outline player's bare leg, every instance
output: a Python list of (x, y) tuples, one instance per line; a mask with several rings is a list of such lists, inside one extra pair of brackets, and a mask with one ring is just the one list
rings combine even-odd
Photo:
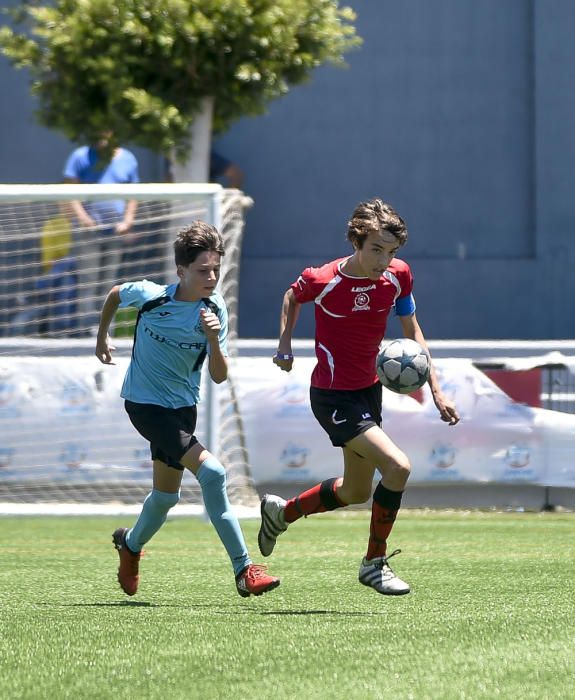
[(346, 462), (343, 479), (340, 477), (326, 480), (288, 501), (276, 495), (266, 494), (261, 501), (261, 524), (258, 536), (258, 545), (263, 556), (271, 555), (278, 537), (287, 529), (288, 525), (301, 517), (337, 509), (348, 505), (366, 502), (370, 498), (375, 467), (353, 452), (349, 450), (349, 459), (345, 459), (346, 451), (344, 447), (344, 458)]
[(370, 498), (372, 493), (374, 475), (376, 466), (374, 462), (358, 454), (349, 444), (343, 448), (344, 468), (344, 474), (340, 484), (337, 489), (337, 493), (339, 498), (349, 504), (359, 504), (367, 502)]
[(359, 582), (385, 595), (402, 595), (410, 592), (410, 586), (394, 574), (387, 560), (401, 551), (397, 550), (387, 556), (387, 540), (393, 527), (401, 502), (402, 494), (410, 472), (410, 466), (407, 457), (379, 427), (375, 426), (348, 443), (344, 451), (346, 455), (346, 471), (350, 474), (362, 469), (360, 453), (368, 464), (377, 465), (383, 477), (373, 493), (372, 512), (368, 548), (359, 570)]
[(382, 476), (381, 482), (385, 488), (394, 491), (404, 491), (410, 472), (409, 460), (405, 454), (382, 429), (377, 426), (373, 426), (348, 442), (343, 452), (350, 450), (368, 461), (378, 469)]

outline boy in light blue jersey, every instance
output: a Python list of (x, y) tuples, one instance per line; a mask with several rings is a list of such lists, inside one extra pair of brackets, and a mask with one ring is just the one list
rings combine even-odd
[(277, 587), (281, 580), (265, 573), (265, 567), (254, 565), (249, 557), (239, 523), (232, 511), (227, 495), (225, 471), (218, 459), (202, 446), (194, 435), (202, 365), (207, 358), (210, 376), (217, 384), (227, 380), (227, 339), (228, 317), (224, 299), (215, 289), (219, 278), (221, 257), (224, 253), (222, 238), (214, 227), (204, 222), (196, 221), (178, 232), (174, 245), (178, 284), (160, 285), (145, 280), (117, 285), (111, 289), (103, 305), (97, 339), (96, 354), (101, 363), (112, 364), (112, 349), (108, 334), (110, 324), (118, 308), (132, 306), (138, 309), (132, 356), (121, 392), (129, 418), (140, 434), (150, 442), (153, 465), (153, 488), (146, 498), (138, 520), (132, 528), (118, 528), (113, 534), (113, 542), (119, 554), (118, 581), (126, 594), (135, 595), (139, 582), (139, 564), (143, 547), (162, 526), (170, 509), (178, 502), (184, 467), (189, 469), (199, 481), (206, 510), (230, 558), (235, 574), (237, 591), (241, 596), (258, 595)]
[(119, 286), (120, 307), (135, 306), (140, 312), (131, 363), (127, 371), (121, 393), (123, 399), (142, 404), (159, 404), (174, 409), (195, 405), (199, 402), (201, 367), (209, 349), (201, 322), (203, 310), (215, 313), (220, 325), (218, 337), (221, 353), (227, 357), (227, 339), (228, 325), (227, 310), (222, 296), (213, 290), (198, 302), (179, 301), (176, 296), (178, 284), (159, 285), (147, 280), (135, 282), (128, 282)]

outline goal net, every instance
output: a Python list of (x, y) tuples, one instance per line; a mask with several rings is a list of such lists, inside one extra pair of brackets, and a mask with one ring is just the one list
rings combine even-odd
[[(250, 470), (234, 380), (234, 357), (236, 353), (238, 281), (245, 210), (252, 201), (237, 190), (224, 190), (217, 184), (166, 184), (116, 185), (0, 185), (0, 512), (81, 513), (137, 512), (151, 485), (152, 467), (148, 446), (129, 423), (119, 392), (130, 357), (136, 310), (119, 308), (111, 332), (116, 349), (114, 366), (103, 366), (94, 356), (95, 334), (101, 305), (109, 289), (118, 282), (143, 279), (165, 284), (176, 280), (172, 243), (178, 229), (197, 218), (216, 225), (224, 237), (226, 253), (222, 260), (220, 288), (229, 309), (230, 379), (218, 386), (204, 376), (196, 437), (220, 458), (227, 471), (228, 493), (238, 515), (252, 515), (258, 501)], [(181, 500), (174, 512), (202, 513), (201, 491), (193, 475), (185, 474)], [(128, 234), (118, 235), (112, 210), (131, 199), (137, 202), (134, 225)], [(92, 226), (80, 226), (73, 202), (82, 202), (85, 212), (104, 212)]]

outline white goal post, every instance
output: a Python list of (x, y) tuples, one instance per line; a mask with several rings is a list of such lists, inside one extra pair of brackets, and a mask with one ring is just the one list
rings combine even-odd
[[(119, 392), (130, 354), (136, 315), (132, 309), (119, 309), (112, 331), (116, 365), (103, 367), (94, 356), (95, 332), (104, 295), (114, 283), (145, 278), (162, 283), (176, 281), (173, 242), (178, 229), (197, 218), (212, 223), (221, 231), (225, 244), (220, 287), (229, 309), (230, 380), (218, 387), (204, 376), (197, 436), (225, 464), (230, 499), (239, 515), (253, 514), (258, 502), (250, 468), (234, 381), (234, 358), (237, 346), (237, 299), (244, 216), (252, 201), (238, 190), (227, 190), (216, 184), (184, 183), (148, 183), (127, 185), (0, 185), (0, 512), (85, 513), (137, 512), (151, 484), (151, 463), (147, 445), (128, 421)], [(180, 503), (174, 513), (202, 513), (201, 493), (194, 478), (186, 474)], [(137, 200), (136, 218), (128, 235), (116, 234), (116, 210), (129, 200)], [(81, 227), (70, 202), (81, 201), (87, 211), (94, 211), (95, 226)]]

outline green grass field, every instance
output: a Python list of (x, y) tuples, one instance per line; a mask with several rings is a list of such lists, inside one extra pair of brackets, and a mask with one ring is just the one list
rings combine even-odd
[[(126, 698), (287, 698), (507, 699), (575, 699), (575, 566), (573, 557), (575, 514), (402, 512), (389, 544), (404, 551), (392, 560), (396, 572), (412, 584), (412, 595), (388, 599), (358, 584), (357, 571), (365, 546), (369, 522), (367, 512), (317, 516), (295, 524), (280, 540), (268, 568), (283, 579), (280, 588), (262, 597), (243, 599), (237, 595), (228, 561), (211, 525), (199, 519), (172, 518), (150, 544), (143, 562), (141, 588), (136, 598), (126, 599), (115, 580), (117, 557), (111, 543), (111, 530), (132, 520), (101, 518), (0, 518), (0, 697), (7, 700), (19, 698)], [(260, 562), (256, 541), (258, 521), (242, 522), (253, 559)]]

